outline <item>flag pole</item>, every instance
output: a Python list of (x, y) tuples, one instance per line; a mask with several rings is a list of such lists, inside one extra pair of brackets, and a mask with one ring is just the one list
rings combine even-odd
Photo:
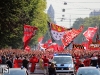
[(99, 29), (100, 26), (97, 26), (98, 28), (96, 36), (96, 42), (97, 44), (99, 39), (99, 35), (100, 27)]
[(25, 23), (23, 26), (23, 45), (22, 49), (24, 50), (24, 27)]

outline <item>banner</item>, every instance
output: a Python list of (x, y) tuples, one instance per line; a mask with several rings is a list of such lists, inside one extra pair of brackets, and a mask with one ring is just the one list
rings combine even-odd
[(95, 34), (98, 28), (96, 27), (88, 27), (88, 28), (83, 34), (85, 37), (87, 41), (91, 41)]
[(83, 47), (84, 45), (85, 50), (100, 50), (100, 43), (98, 39), (98, 42), (92, 42), (90, 43), (89, 41), (85, 42), (82, 43)]
[(81, 44), (73, 44), (73, 50), (84, 50), (84, 46)]
[(61, 40), (62, 40), (62, 42), (64, 46), (68, 46), (70, 43), (71, 42), (72, 42), (74, 38), (78, 36), (82, 31), (83, 30), (83, 26), (82, 26), (77, 30), (78, 29), (74, 29), (67, 31), (66, 31)]
[(92, 50), (100, 50), (100, 43), (94, 42), (93, 42), (89, 45), (89, 49)]
[(24, 48), (25, 50), (25, 48), (28, 44), (32, 37), (36, 35), (35, 34), (37, 29), (37, 27), (35, 27), (28, 25), (24, 25), (24, 37), (23, 35)]

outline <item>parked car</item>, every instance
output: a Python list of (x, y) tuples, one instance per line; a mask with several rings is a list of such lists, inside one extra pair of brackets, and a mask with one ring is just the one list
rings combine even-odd
[(90, 66), (91, 67), (80, 67), (77, 72), (76, 75), (100, 75), (100, 71), (99, 68)]
[(7, 73), (3, 73), (3, 75), (29, 75), (28, 71), (26, 70), (28, 69), (22, 68), (9, 68), (9, 72)]

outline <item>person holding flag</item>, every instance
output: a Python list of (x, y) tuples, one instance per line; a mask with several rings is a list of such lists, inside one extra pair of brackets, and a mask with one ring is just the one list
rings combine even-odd
[(38, 59), (35, 55), (35, 53), (30, 60), (29, 63), (30, 61), (31, 65), (30, 72), (33, 73), (34, 73), (35, 69), (36, 63), (38, 63), (39, 60)]

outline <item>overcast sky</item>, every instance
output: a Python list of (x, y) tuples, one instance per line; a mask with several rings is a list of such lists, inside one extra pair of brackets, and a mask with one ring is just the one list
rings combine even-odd
[[(47, 7), (46, 11), (50, 5), (51, 3), (53, 7), (55, 12), (55, 19), (58, 25), (61, 25), (69, 28), (73, 23), (74, 22), (76, 18), (80, 18), (81, 17), (82, 18), (89, 17), (90, 12), (92, 12), (94, 10), (100, 10), (100, 0), (47, 0)], [(64, 18), (66, 19), (62, 21), (61, 22), (62, 15), (66, 15), (65, 16)], [(67, 2), (67, 5), (64, 5), (64, 2)], [(62, 12), (62, 9), (65, 9), (65, 12)]]

